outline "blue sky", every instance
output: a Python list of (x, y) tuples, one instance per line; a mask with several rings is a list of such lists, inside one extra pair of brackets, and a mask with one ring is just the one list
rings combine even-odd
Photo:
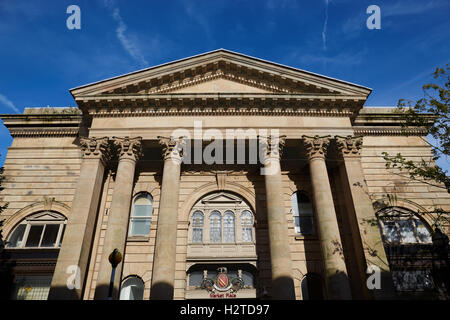
[[(423, 0), (317, 0), (313, 1), (287, 0), (172, 0), (162, 1), (114, 0), (0, 0), (0, 114), (22, 112), (24, 107), (47, 106), (74, 106), (75, 102), (69, 92), (70, 88), (178, 59), (221, 48), (230, 50), (363, 85), (374, 89), (366, 104), (370, 106), (394, 106), (400, 98), (420, 99), (422, 93), (421, 86), (431, 79), (430, 75), (436, 67), (449, 63), (450, 41), (450, 0), (427, 1)], [(67, 7), (74, 4), (81, 8), (81, 30), (68, 30), (66, 26)], [(366, 27), (367, 7), (374, 4), (379, 6), (381, 11), (381, 30), (370, 30)], [(6, 128), (0, 123), (0, 164), (4, 162), (5, 153), (12, 140)], [(448, 168), (448, 163), (441, 161), (439, 165)]]

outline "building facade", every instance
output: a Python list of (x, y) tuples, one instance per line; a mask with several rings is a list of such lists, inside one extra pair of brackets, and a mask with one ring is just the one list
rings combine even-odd
[[(131, 299), (200, 299), (237, 298), (275, 299), (387, 299), (413, 295), (435, 297), (436, 282), (432, 276), (434, 261), (432, 248), (433, 212), (438, 208), (449, 211), (450, 197), (445, 188), (410, 179), (386, 167), (382, 153), (401, 154), (415, 160), (432, 158), (431, 150), (425, 139), (426, 129), (419, 127), (403, 128), (394, 108), (363, 107), (372, 89), (224, 50), (218, 50), (79, 87), (71, 90), (78, 108), (26, 108), (23, 114), (0, 116), (14, 139), (6, 157), (3, 187), (0, 200), (10, 204), (1, 217), (5, 219), (3, 234), (7, 242), (2, 254), (4, 296), (15, 299)], [(115, 248), (123, 255), (113, 274), (109, 258)], [(448, 235), (450, 226), (443, 224), (440, 228)]]

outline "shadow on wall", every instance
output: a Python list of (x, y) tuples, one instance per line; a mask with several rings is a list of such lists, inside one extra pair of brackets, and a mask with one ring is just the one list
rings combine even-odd
[(150, 296), (150, 300), (173, 300), (174, 292), (174, 287), (170, 284), (166, 283), (162, 282), (164, 283), (157, 283), (152, 285), (151, 288)]
[(14, 275), (13, 270), (15, 266), (15, 261), (9, 261), (9, 253), (3, 251), (0, 255), (0, 300), (11, 300), (11, 294), (13, 287)]

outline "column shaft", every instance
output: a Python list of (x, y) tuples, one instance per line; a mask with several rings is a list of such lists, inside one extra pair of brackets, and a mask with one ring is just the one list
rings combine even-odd
[(351, 299), (351, 293), (345, 261), (335, 209), (325, 160), (325, 152), (328, 145), (328, 141), (327, 137), (320, 138), (317, 136), (312, 138), (308, 137), (304, 137), (304, 141), (307, 147), (309, 158), (309, 164), (315, 207), (317, 224), (323, 260), (325, 268), (325, 278), (327, 289), (329, 299)]
[(341, 137), (337, 136), (336, 141), (343, 160), (340, 167), (340, 174), (344, 183), (343, 187), (349, 201), (348, 211), (351, 224), (355, 255), (358, 261), (359, 275), (362, 287), (365, 292), (369, 293), (366, 281), (368, 276), (373, 272), (367, 273), (367, 268), (375, 267), (380, 269), (381, 273), (381, 290), (375, 289), (370, 291), (372, 297), (376, 299), (385, 299), (392, 298), (395, 294), (388, 261), (385, 252), (382, 239), (377, 225), (375, 212), (370, 199), (361, 163), (360, 152), (362, 141), (362, 137)]
[(183, 140), (174, 140), (170, 138), (161, 138), (160, 143), (164, 145), (164, 164), (161, 191), (160, 205), (158, 213), (158, 218), (154, 262), (152, 276), (151, 299), (160, 300), (173, 300), (175, 276), (176, 256), (177, 227), (177, 223), (179, 200), (179, 192), (182, 150)]
[(265, 170), (264, 175), (265, 181), (267, 214), (270, 248), (272, 279), (272, 298), (282, 300), (290, 300), (295, 299), (295, 291), (292, 272), (292, 265), (291, 252), (289, 244), (288, 230), (286, 218), (286, 210), (284, 202), (281, 171), (280, 164), (280, 154), (278, 142), (270, 138), (264, 141), (266, 149)]
[[(115, 144), (119, 146), (120, 154), (111, 205), (109, 213), (107, 230), (105, 235), (100, 266), (94, 299), (107, 299), (112, 268), (108, 258), (111, 253), (114, 249), (118, 249), (125, 258), (125, 247), (128, 231), (128, 227), (136, 163), (140, 147), (140, 138), (129, 139), (127, 138), (116, 138)], [(118, 298), (121, 281), (123, 265), (123, 261), (117, 265), (115, 273), (112, 297), (114, 299)]]
[(88, 267), (90, 252), (94, 235), (97, 215), (105, 168), (104, 162), (105, 150), (107, 143), (107, 138), (81, 139), (84, 158), (81, 165), (80, 174), (65, 232), (54, 273), (48, 299), (81, 299), (83, 294)]

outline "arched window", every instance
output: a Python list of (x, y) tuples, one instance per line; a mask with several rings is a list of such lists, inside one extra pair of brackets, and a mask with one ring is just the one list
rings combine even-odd
[(130, 219), (129, 236), (145, 236), (149, 235), (151, 221), (153, 200), (150, 194), (146, 193), (140, 193), (134, 198), (131, 212)]
[(307, 273), (309, 274), (306, 274), (301, 283), (301, 287), (303, 300), (322, 300), (324, 299), (322, 279), (319, 275), (311, 273)]
[(202, 212), (197, 210), (192, 216), (192, 242), (197, 243), (202, 243), (203, 239), (203, 232), (204, 216)]
[(224, 219), (224, 232), (223, 230), (224, 236), (224, 242), (229, 243), (235, 242), (235, 217), (233, 212), (228, 210), (224, 214), (223, 221)]
[(220, 212), (215, 210), (211, 213), (210, 218), (210, 242), (214, 243), (218, 243), (221, 242), (221, 216)]
[(136, 276), (130, 276), (125, 279), (122, 283), (121, 289), (120, 292), (120, 300), (143, 300), (144, 288), (144, 283), (141, 278), (140, 278)]
[(431, 234), (427, 226), (411, 211), (397, 207), (389, 207), (377, 213), (380, 231), (385, 242), (389, 244), (415, 244), (419, 243), (426, 244), (431, 244), (432, 242)]
[(252, 232), (253, 226), (253, 216), (251, 212), (247, 210), (246, 210), (242, 212), (241, 217), (242, 237), (242, 241), (245, 242), (252, 242), (253, 240)]
[(315, 234), (313, 215), (312, 205), (310, 199), (304, 193), (296, 192), (293, 193), (291, 198), (292, 202), (292, 211), (294, 220), (295, 232), (306, 235), (310, 235)]
[(59, 248), (61, 245), (64, 233), (66, 221), (65, 217), (55, 212), (49, 211), (44, 211), (30, 216), (26, 218), (18, 225), (15, 228), (8, 239), (6, 247), (13, 248)]

